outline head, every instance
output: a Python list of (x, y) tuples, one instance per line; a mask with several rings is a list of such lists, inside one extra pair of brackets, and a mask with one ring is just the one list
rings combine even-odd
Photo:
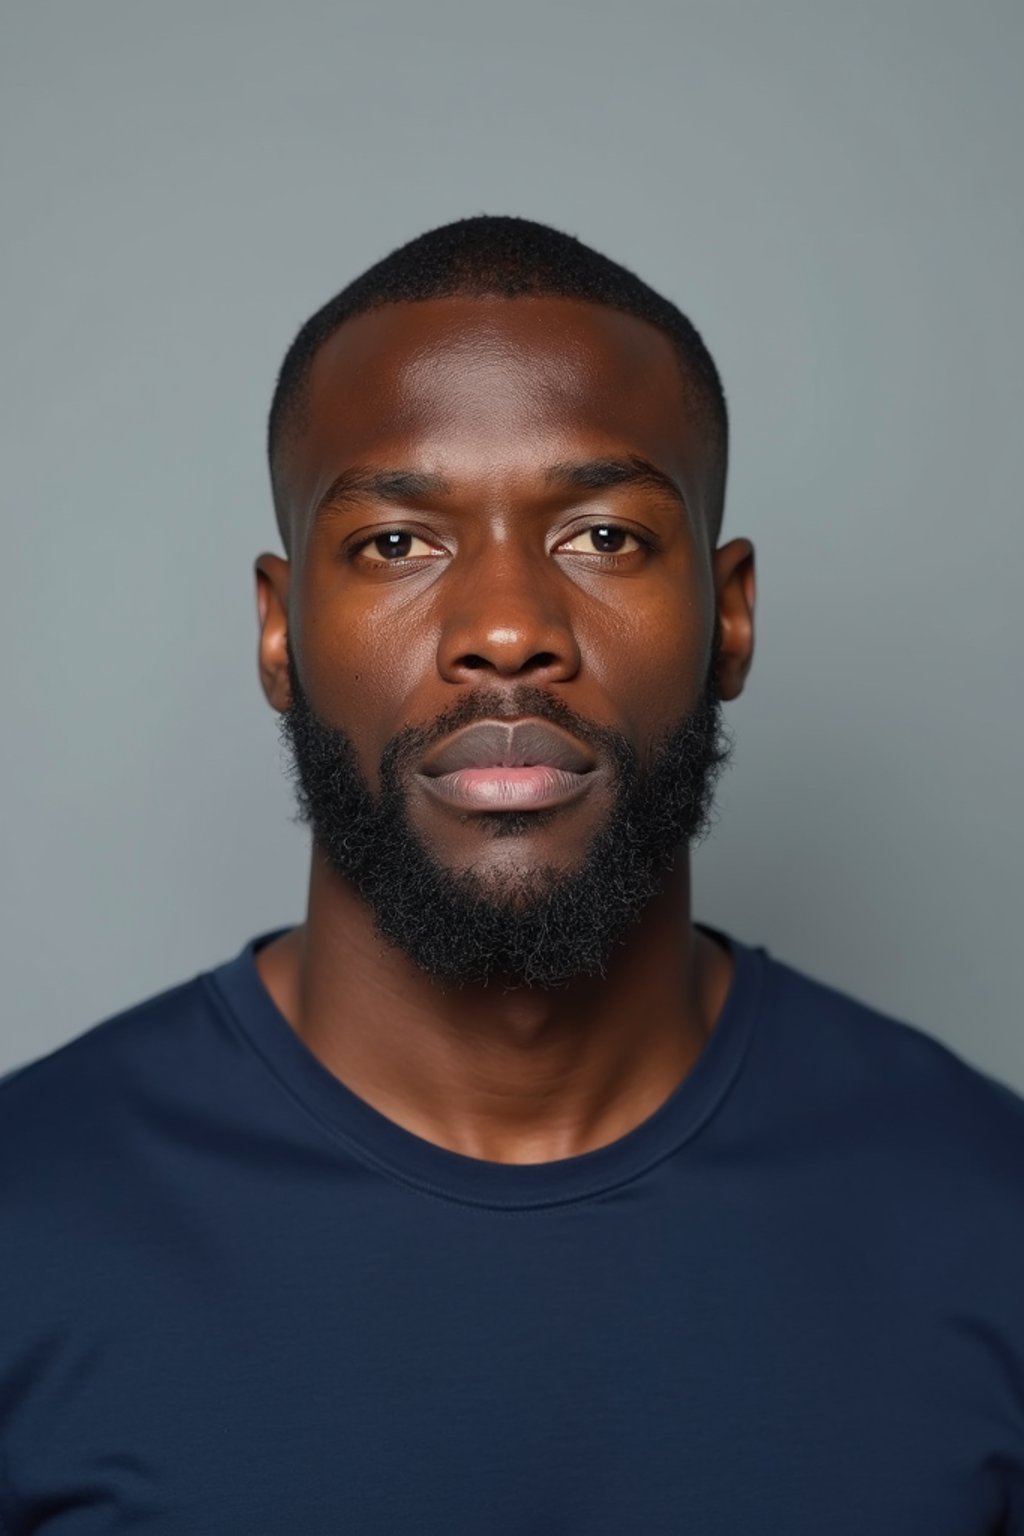
[(726, 471), (727, 415), (717, 370), (694, 327), (640, 279), (570, 237), (525, 220), (477, 217), (423, 235), (373, 267), (306, 322), (284, 360), (270, 416), (271, 479), (285, 554), (258, 559), (262, 682), (292, 748), (301, 811), (333, 873), (363, 894), (384, 936), (440, 980), (550, 986), (601, 971), (708, 820), (713, 784), (727, 754), (720, 703), (740, 693), (752, 655), (753, 553), (746, 539), (719, 544)]

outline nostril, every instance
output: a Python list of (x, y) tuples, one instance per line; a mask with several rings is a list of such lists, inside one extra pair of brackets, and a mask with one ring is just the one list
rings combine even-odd
[(567, 636), (565, 648), (531, 650), (528, 640), (510, 632), (503, 632), (491, 645), (485, 644), (482, 650), (461, 650), (455, 642), (450, 651), (444, 643), (439, 649), (438, 662), (442, 673), (456, 679), (484, 672), (502, 677), (549, 681), (573, 676), (580, 661), (571, 636)]
[[(530, 670), (549, 667), (556, 664), (558, 659), (554, 652), (539, 652), (532, 654), (519, 670)], [(460, 665), (468, 670), (495, 669), (495, 662), (488, 659), (476, 653), (468, 653), (460, 659)]]

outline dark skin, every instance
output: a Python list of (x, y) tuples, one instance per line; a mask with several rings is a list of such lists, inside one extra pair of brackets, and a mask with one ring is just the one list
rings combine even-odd
[[(314, 360), (307, 415), (282, 456), (279, 478), (290, 513), (289, 560), (267, 552), (256, 561), (262, 685), (274, 710), (289, 709), (286, 636), (314, 711), (353, 739), (364, 775), (376, 791), (381, 750), (402, 727), (427, 725), (468, 689), (506, 690), (524, 681), (550, 690), (586, 720), (623, 731), (644, 760), (657, 736), (693, 707), (708, 669), (716, 616), (721, 637), (716, 681), (723, 700), (739, 696), (752, 659), (755, 583), (753, 546), (740, 537), (713, 549), (706, 518), (713, 480), (707, 428), (669, 339), (645, 322), (598, 305), (555, 298), (451, 299), (390, 306), (345, 322)], [(313, 1053), (354, 1092), (402, 1127), (453, 1152), (509, 1164), (548, 1161), (585, 1153), (621, 1137), (658, 1109), (693, 1066), (721, 1011), (732, 978), (729, 953), (691, 925), (689, 861), (683, 856), (602, 979), (582, 978), (563, 989), (442, 988), (377, 936), (363, 898), (313, 850), (307, 921), (259, 952), (256, 965), (275, 1003)], [(483, 815), (458, 813), (409, 782), (409, 817), (435, 858), (495, 886), (525, 865), (574, 869), (609, 811), (608, 778), (599, 765), (584, 793), (517, 837), (496, 838)], [(637, 472), (618, 485), (595, 490), (567, 483), (564, 466), (622, 460)], [(414, 472), (437, 480), (356, 488), (337, 485), (352, 470)], [(404, 530), (397, 562), (379, 535)]]

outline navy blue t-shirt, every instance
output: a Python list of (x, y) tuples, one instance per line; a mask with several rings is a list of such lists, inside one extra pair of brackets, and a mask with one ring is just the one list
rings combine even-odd
[(253, 963), (257, 939), (230, 962), (109, 1021), (7, 1079), (0, 1091), (0, 1529), (8, 1536), (137, 1532), (221, 1536), (940, 1536), (1024, 1533), (1024, 1101), (916, 1029), (883, 1016), (720, 933), (737, 961), (728, 1002), (696, 1065), (660, 1110), (621, 1139), (590, 1153), (542, 1165), (500, 1165), (443, 1150), (383, 1117), (321, 1066), (274, 1007)]

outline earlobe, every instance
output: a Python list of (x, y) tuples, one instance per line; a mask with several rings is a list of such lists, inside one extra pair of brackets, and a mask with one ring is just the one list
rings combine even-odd
[(754, 613), (756, 592), (755, 559), (753, 546), (748, 539), (734, 539), (719, 547), (714, 553), (713, 562), (719, 631), (718, 683), (720, 696), (725, 702), (741, 695), (752, 662), (754, 646)]
[(260, 680), (267, 700), (276, 711), (283, 713), (289, 709), (291, 701), (288, 668), (288, 597), (290, 578), (290, 566), (288, 561), (277, 555), (264, 553), (255, 561), (257, 610), (260, 632), (258, 654)]

